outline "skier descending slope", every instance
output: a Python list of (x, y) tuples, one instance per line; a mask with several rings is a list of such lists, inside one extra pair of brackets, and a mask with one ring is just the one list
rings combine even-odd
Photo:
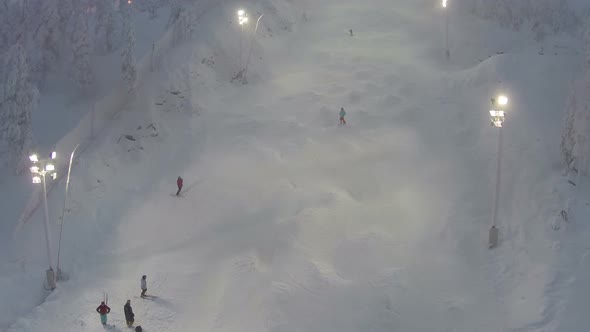
[(183, 185), (183, 179), (179, 176), (177, 179), (177, 184), (178, 190), (176, 194), (176, 196), (180, 196), (179, 195), (182, 189)]
[(96, 310), (100, 315), (100, 319), (102, 324), (105, 325), (107, 324), (107, 314), (110, 313), (111, 309), (106, 305), (104, 301), (102, 301), (100, 305), (96, 308)]
[(340, 118), (340, 120), (339, 124), (342, 125), (346, 125), (346, 122), (344, 116), (345, 118), (346, 113), (343, 107), (342, 106), (339, 114)]

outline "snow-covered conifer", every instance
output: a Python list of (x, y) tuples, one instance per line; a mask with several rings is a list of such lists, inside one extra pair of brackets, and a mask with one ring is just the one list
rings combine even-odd
[(151, 19), (155, 19), (157, 16), (158, 3), (157, 0), (146, 0), (146, 8), (149, 14), (149, 18)]
[(31, 114), (38, 104), (39, 96), (38, 90), (32, 85), (29, 78), (28, 67), (24, 50), (21, 44), (18, 43), (10, 48), (4, 62), (4, 74), (2, 78), (4, 83), (0, 97), (0, 125), (2, 142), (5, 150), (8, 154), (10, 163), (18, 174), (28, 166), (28, 155), (31, 150), (33, 143), (33, 138), (31, 120)]
[(98, 45), (98, 40), (102, 40), (104, 43), (104, 49), (110, 53), (113, 49), (113, 41), (115, 29), (115, 15), (113, 6), (110, 1), (99, 1), (97, 4), (97, 18), (95, 28), (95, 36)]
[(135, 93), (137, 76), (136, 64), (134, 56), (135, 38), (135, 33), (133, 23), (130, 16), (124, 15), (123, 30), (125, 41), (121, 54), (122, 60), (121, 70), (123, 78), (129, 94), (131, 95)]
[(91, 49), (88, 37), (88, 26), (85, 14), (83, 13), (79, 13), (75, 21), (75, 25), (71, 37), (72, 56), (73, 64), (71, 70), (71, 74), (74, 81), (81, 89), (86, 90), (94, 83), (94, 76), (91, 64)]
[(35, 44), (39, 58), (37, 60), (34, 70), (38, 82), (44, 83), (47, 74), (50, 70), (54, 69), (57, 64), (59, 57), (60, 42), (59, 39), (59, 15), (56, 2), (52, 0), (48, 0), (43, 3), (41, 14), (41, 20), (34, 34)]
[(173, 38), (174, 44), (178, 44), (189, 39), (192, 34), (193, 30), (193, 22), (192, 17), (189, 11), (184, 9), (179, 12), (178, 17), (174, 23), (173, 28)]
[(567, 101), (563, 124), (563, 129), (561, 143), (561, 151), (562, 161), (564, 165), (564, 169), (566, 172), (572, 169), (574, 165), (574, 153), (576, 133), (575, 122), (577, 110), (577, 104), (576, 87), (573, 85)]
[(58, 0), (58, 11), (60, 20), (59, 24), (60, 28), (60, 32), (62, 36), (66, 36), (69, 31), (68, 26), (72, 20), (72, 16), (74, 13), (74, 8), (72, 0)]

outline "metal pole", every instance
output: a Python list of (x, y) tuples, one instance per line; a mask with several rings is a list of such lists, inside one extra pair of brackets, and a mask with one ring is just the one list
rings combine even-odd
[(251, 39), (249, 54), (248, 55), (246, 65), (244, 69), (243, 78), (242, 76), (243, 82), (245, 82), (245, 77), (249, 64), (251, 56), (253, 46), (253, 42), (255, 38), (259, 24), (260, 19), (262, 18), (263, 14), (261, 14), (257, 20), (257, 21), (254, 32)]
[(448, 12), (449, 10), (448, 7), (445, 11), (446, 21), (446, 55), (448, 61), (450, 59), (449, 40), (449, 16)]
[(492, 226), (495, 227), (497, 226), (497, 220), (499, 201), (499, 196), (501, 181), (501, 169), (502, 153), (501, 155), (502, 149), (502, 127), (499, 127), (497, 151), (497, 159), (496, 178), (495, 193), (494, 198), (492, 220)]
[(49, 231), (49, 216), (48, 211), (47, 196), (46, 181), (45, 174), (42, 174), (43, 188), (44, 211), (44, 221), (45, 233), (47, 249), (49, 268), (51, 270), (53, 270), (53, 263), (52, 258), (51, 243)]
[(61, 245), (62, 239), (63, 227), (65, 216), (65, 212), (68, 195), (69, 190), (70, 176), (72, 164), (75, 152), (79, 146), (79, 143), (73, 151), (70, 158), (66, 183), (64, 202), (61, 219), (59, 238), (58, 246), (57, 263), (57, 274), (58, 278), (61, 278), (60, 259)]
[(239, 64), (240, 72), (243, 68), (242, 63), (242, 42), (243, 44), (242, 38), (243, 40), (243, 34), (244, 28), (243, 24), (240, 24), (241, 31), (240, 36), (240, 47), (239, 60)]

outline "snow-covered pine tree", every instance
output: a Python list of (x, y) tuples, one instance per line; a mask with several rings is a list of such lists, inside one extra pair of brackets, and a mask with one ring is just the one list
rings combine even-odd
[(60, 21), (59, 20), (60, 34), (62, 36), (67, 36), (69, 33), (68, 25), (69, 26), (73, 16), (74, 12), (72, 0), (59, 0), (57, 5)]
[(8, 159), (13, 169), (19, 174), (28, 167), (28, 156), (31, 151), (33, 143), (33, 138), (31, 120), (31, 114), (38, 104), (39, 98), (38, 90), (32, 84), (29, 78), (28, 67), (24, 50), (21, 44), (17, 43), (10, 48), (4, 62), (3, 87), (0, 102), (0, 125), (2, 142), (4, 146), (4, 150), (8, 153)]
[(86, 93), (90, 87), (94, 82), (94, 76), (91, 64), (91, 49), (88, 37), (88, 26), (86, 17), (84, 13), (79, 13), (75, 21), (74, 28), (70, 39), (72, 50), (73, 67), (71, 69), (71, 75), (75, 83)]
[(102, 39), (104, 43), (104, 48), (108, 53), (112, 52), (113, 48), (113, 41), (115, 29), (114, 7), (111, 1), (100, 1), (96, 3), (97, 21), (95, 27), (95, 38), (97, 41)]
[(576, 13), (570, 6), (567, 0), (463, 0), (462, 4), (474, 14), (484, 18), (499, 22), (502, 26), (511, 28), (517, 30), (524, 26), (530, 27), (536, 40), (543, 40), (548, 33), (556, 33), (566, 31), (574, 31), (579, 25), (579, 18)]
[(172, 26), (179, 18), (182, 11), (184, 11), (184, 8), (180, 2), (180, 0), (170, 0), (169, 4), (170, 6), (170, 15), (168, 21), (166, 25), (168, 27)]
[(146, 0), (146, 8), (149, 14), (149, 18), (151, 19), (155, 19), (157, 16), (158, 5), (157, 0)]
[(187, 40), (191, 37), (193, 30), (193, 22), (191, 14), (188, 10), (184, 9), (179, 12), (178, 17), (174, 23), (173, 28), (173, 44), (177, 45)]
[(26, 40), (27, 30), (26, 21), (22, 14), (22, 9), (19, 3), (11, 1), (0, 1), (0, 53), (2, 53), (13, 45), (18, 42), (24, 43)]
[(41, 20), (34, 34), (34, 38), (37, 51), (39, 58), (37, 59), (34, 71), (36, 77), (36, 81), (43, 84), (48, 73), (50, 71), (56, 67), (58, 62), (60, 45), (59, 36), (59, 15), (56, 1), (52, 0), (48, 0), (43, 3), (41, 14)]
[[(587, 71), (590, 66), (590, 12), (586, 17), (582, 32), (582, 42), (584, 46), (585, 57), (586, 61), (585, 60), (586, 69)], [(590, 72), (589, 74), (586, 76), (590, 75)]]
[(130, 15), (125, 14), (123, 17), (123, 30), (125, 43), (122, 49), (121, 58), (122, 56), (121, 72), (129, 95), (134, 95), (136, 88), (137, 73), (136, 68), (136, 64), (134, 56), (135, 38), (135, 33), (133, 23)]
[(567, 174), (574, 166), (574, 152), (576, 141), (576, 131), (575, 122), (578, 104), (577, 106), (576, 87), (574, 83), (572, 85), (571, 91), (566, 104), (565, 115), (564, 113), (563, 129), (561, 143), (561, 155), (564, 168), (564, 173)]

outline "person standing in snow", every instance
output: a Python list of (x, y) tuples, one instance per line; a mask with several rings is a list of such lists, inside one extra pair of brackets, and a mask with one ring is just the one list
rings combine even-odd
[(104, 301), (102, 301), (100, 305), (96, 308), (96, 310), (100, 315), (100, 319), (102, 324), (105, 325), (107, 324), (107, 314), (110, 313), (111, 309), (106, 305)]
[(344, 116), (345, 118), (346, 113), (343, 107), (342, 106), (339, 114), (340, 118), (340, 120), (339, 124), (342, 125), (346, 125), (346, 122)]
[(128, 326), (132, 326), (134, 322), (134, 314), (131, 305), (131, 301), (129, 300), (128, 299), (126, 303), (124, 306), (124, 311), (126, 322)]
[(177, 182), (178, 192), (177, 190), (176, 196), (179, 196), (181, 189), (182, 191), (183, 184), (183, 180), (180, 176), (177, 178)]
[(147, 276), (145, 275), (143, 275), (140, 282), (140, 287), (142, 291), (140, 296), (142, 297), (142, 298), (146, 296), (147, 286)]

